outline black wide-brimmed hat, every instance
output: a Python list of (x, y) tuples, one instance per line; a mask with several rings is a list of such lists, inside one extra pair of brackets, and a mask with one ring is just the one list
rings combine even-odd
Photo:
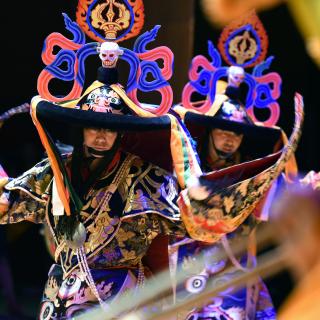
[(187, 109), (179, 105), (174, 107), (174, 111), (177, 112), (184, 122), (191, 135), (200, 147), (209, 132), (214, 129), (219, 129), (234, 132), (238, 134), (243, 134), (245, 138), (241, 147), (245, 152), (254, 158), (265, 156), (277, 150), (282, 144), (284, 133), (280, 128), (275, 126), (271, 127), (264, 126), (263, 123), (255, 122), (251, 119), (242, 103), (231, 94), (232, 88), (227, 87), (226, 92), (222, 94), (217, 94), (211, 107), (207, 112), (203, 113), (197, 112), (196, 107), (193, 109)]
[[(50, 134), (49, 129), (52, 123), (59, 124), (60, 137), (65, 135), (69, 128), (103, 128), (121, 132), (123, 137), (121, 146), (123, 150), (139, 156), (143, 159), (170, 171), (174, 171), (181, 187), (184, 188), (188, 179), (194, 175), (198, 176), (202, 172), (196, 159), (196, 154), (186, 132), (179, 122), (177, 118), (172, 115), (167, 115), (158, 116), (135, 104), (126, 94), (121, 85), (106, 81), (102, 82), (97, 80), (88, 87), (80, 98), (62, 103), (54, 103), (37, 96), (32, 99), (31, 105), (32, 117), (49, 158), (57, 183), (59, 195), (63, 202), (66, 212), (68, 212), (68, 198), (71, 193), (66, 174), (58, 151)], [(110, 73), (111, 69), (102, 68), (99, 73)], [(100, 81), (111, 77), (100, 75)]]

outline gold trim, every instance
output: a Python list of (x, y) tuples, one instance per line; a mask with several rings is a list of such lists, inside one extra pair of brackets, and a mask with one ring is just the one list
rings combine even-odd
[[(101, 205), (104, 200), (104, 196), (107, 194), (111, 194), (110, 198), (108, 202), (109, 202), (114, 193), (123, 179), (125, 175), (124, 173), (128, 171), (128, 168), (130, 171), (129, 165), (131, 165), (133, 160), (138, 157), (131, 154), (128, 154), (121, 165), (118, 171), (110, 185), (105, 189), (107, 189), (104, 194), (103, 199)], [(89, 219), (93, 218), (93, 215), (96, 213), (96, 209), (84, 220), (84, 223), (88, 222)], [(100, 203), (99, 203), (96, 208), (98, 208), (99, 208), (100, 204)], [(96, 218), (95, 219), (99, 216), (100, 212), (98, 212), (98, 214)], [(91, 222), (95, 224), (95, 221)], [(93, 190), (92, 188), (90, 191)]]
[(5, 186), (4, 188), (9, 191), (19, 190), (24, 192), (37, 201), (45, 203), (48, 201), (40, 198), (38, 198), (31, 193), (25, 189), (21, 187), (10, 187), (12, 188)]
[(129, 215), (124, 216), (126, 217), (122, 217), (121, 216), (120, 221), (122, 221), (128, 218), (135, 217), (135, 216), (147, 214), (154, 213), (167, 219), (173, 221), (182, 221), (181, 218), (182, 217), (177, 218), (173, 218), (165, 215), (157, 211), (152, 210), (149, 210), (145, 211)]
[[(79, 269), (80, 271), (79, 262), (68, 271), (65, 270), (62, 259), (61, 254), (60, 256), (61, 266), (63, 270), (64, 274), (64, 278), (68, 277), (72, 271), (79, 267)], [(115, 230), (113, 234), (106, 242), (101, 248), (97, 249), (97, 251), (99, 251), (103, 249), (108, 244), (113, 240), (115, 236), (119, 230), (119, 229), (121, 225), (121, 219), (118, 225), (116, 230)], [(85, 254), (87, 260), (93, 257), (93, 255), (97, 254), (96, 250), (95, 252), (93, 252), (87, 256), (87, 254)], [(75, 255), (76, 257), (76, 254), (73, 254), (72, 257)], [(70, 250), (73, 251), (75, 250)], [(85, 251), (85, 248), (84, 249)]]
[[(135, 186), (140, 182), (141, 182), (141, 178), (142, 180), (150, 171), (152, 167), (152, 166), (150, 163), (143, 173), (139, 175), (139, 177), (135, 180), (131, 186), (127, 199), (131, 199), (135, 190)], [(125, 207), (123, 211), (125, 213), (127, 210), (130, 205), (131, 207), (131, 203), (127, 201)]]

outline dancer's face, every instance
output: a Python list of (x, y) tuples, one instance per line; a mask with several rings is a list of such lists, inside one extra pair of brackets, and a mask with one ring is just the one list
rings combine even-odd
[(240, 146), (241, 143), (243, 138), (243, 134), (238, 134), (234, 132), (218, 129), (213, 129), (211, 132), (211, 137), (215, 147), (218, 150), (228, 154), (232, 154), (236, 152)]
[(110, 150), (113, 146), (118, 134), (118, 133), (107, 129), (85, 128), (84, 131), (84, 145), (88, 147), (98, 151), (101, 152)]

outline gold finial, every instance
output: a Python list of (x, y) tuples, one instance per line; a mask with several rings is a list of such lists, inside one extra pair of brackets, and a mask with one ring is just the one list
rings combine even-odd
[(119, 32), (129, 27), (130, 21), (130, 12), (124, 4), (119, 3), (115, 0), (107, 0), (106, 3), (98, 4), (92, 11), (92, 26), (103, 31), (106, 39), (116, 39)]
[(235, 57), (237, 64), (241, 65), (243, 64), (248, 60), (252, 59), (255, 55), (257, 51), (257, 44), (255, 39), (251, 37), (249, 32), (245, 31), (243, 35), (236, 36), (235, 38), (230, 41), (229, 50), (229, 54), (234, 57)]
[(252, 67), (259, 64), (266, 58), (268, 45), (268, 37), (266, 32), (262, 23), (254, 11), (250, 11), (245, 15), (232, 22), (223, 29), (218, 42), (218, 48), (224, 60), (230, 65), (238, 65), (244, 67)]

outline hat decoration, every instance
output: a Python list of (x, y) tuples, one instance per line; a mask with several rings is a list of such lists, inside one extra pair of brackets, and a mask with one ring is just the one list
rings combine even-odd
[[(212, 42), (208, 40), (208, 51), (211, 61), (202, 55), (194, 56), (189, 72), (189, 77), (190, 81), (185, 85), (182, 95), (182, 103), (185, 108), (196, 110), (202, 113), (207, 113), (210, 109), (215, 99), (217, 93), (216, 88), (218, 81), (226, 77), (227, 73), (228, 67), (222, 65), (222, 57), (228, 65), (237, 66), (244, 68), (253, 68), (251, 73), (245, 70), (244, 83), (247, 85), (248, 91), (245, 104), (246, 111), (254, 122), (258, 121), (266, 126), (274, 126), (278, 121), (280, 114), (280, 107), (277, 101), (281, 94), (281, 85), (282, 81), (280, 75), (275, 72), (265, 73), (269, 69), (274, 56), (266, 57), (267, 53), (268, 41), (266, 32), (258, 16), (252, 11), (247, 15), (237, 20), (225, 27), (221, 34), (218, 45), (218, 49), (214, 46)], [(269, 118), (265, 120), (258, 120), (255, 114), (255, 108), (265, 109), (269, 109)], [(204, 101), (196, 104), (192, 101), (192, 94), (197, 93), (204, 97)]]
[(114, 39), (115, 42), (125, 40), (137, 36), (140, 32), (144, 24), (144, 5), (142, 0), (79, 0), (78, 3), (76, 15), (76, 20), (81, 29), (92, 39), (99, 42), (103, 42), (107, 39)]
[[(85, 61), (91, 55), (96, 55), (101, 47), (100, 42), (86, 43), (85, 35), (82, 29), (65, 14), (63, 14), (66, 29), (72, 33), (74, 39), (69, 39), (61, 34), (56, 32), (50, 34), (45, 40), (42, 52), (42, 60), (46, 66), (41, 72), (38, 78), (37, 85), (38, 92), (43, 98), (53, 102), (61, 102), (79, 98), (83, 89), (85, 78)], [(139, 90), (145, 92), (158, 91), (161, 96), (161, 101), (158, 108), (146, 108), (151, 112), (155, 114), (161, 114), (167, 112), (172, 105), (173, 97), (172, 89), (168, 81), (172, 77), (173, 61), (174, 59), (172, 51), (166, 46), (162, 46), (149, 50), (145, 47), (156, 38), (160, 26), (156, 25), (151, 31), (146, 32), (139, 36), (135, 42), (133, 50), (120, 47), (118, 48), (124, 52), (117, 57), (129, 64), (129, 75), (125, 86), (127, 95), (138, 105), (142, 106), (138, 99), (137, 94)], [(62, 97), (51, 93), (49, 88), (50, 83), (54, 78), (63, 81), (73, 81), (73, 86), (70, 92)], [(53, 48), (60, 48), (59, 52), (54, 54)], [(163, 65), (161, 68), (156, 61), (161, 61)], [(105, 41), (110, 41), (114, 39), (105, 39)], [(124, 40), (119, 37), (118, 41)]]

